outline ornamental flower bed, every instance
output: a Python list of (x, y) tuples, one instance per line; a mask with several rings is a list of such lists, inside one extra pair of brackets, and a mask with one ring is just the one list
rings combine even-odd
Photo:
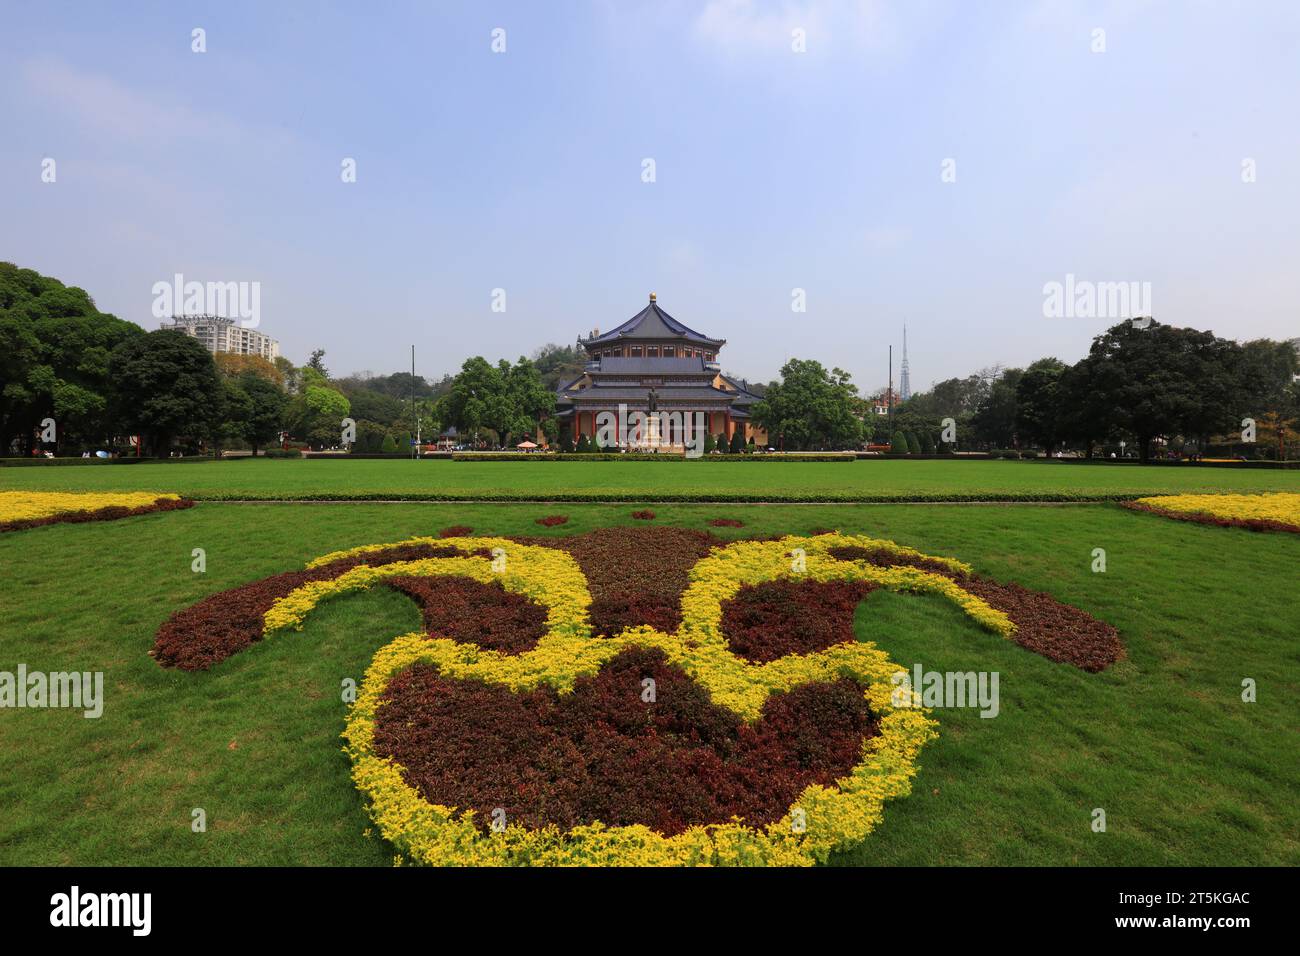
[[(832, 534), (725, 543), (700, 530), (646, 527), (605, 529), (567, 538), (420, 538), (329, 553), (294, 571), (221, 593), (173, 616), (160, 631), (153, 655), (165, 667), (205, 668), (261, 639), (290, 639), (320, 602), (381, 585), (411, 596), (423, 609), (423, 629), (394, 639), (373, 657), (343, 732), (352, 773), (380, 833), (398, 850), (398, 861), (440, 865), (809, 865), (862, 840), (881, 822), (885, 802), (909, 793), (918, 755), (938, 726), (927, 710), (899, 702), (893, 677), (903, 669), (874, 644), (855, 640), (851, 623), (857, 602), (876, 588), (936, 594), (950, 601), (995, 638), (1034, 638), (1023, 645), (1046, 656), (1077, 639), (1088, 645), (1087, 615), (1040, 595), (981, 579), (965, 564), (863, 536)], [(665, 580), (638, 604), (628, 583), (657, 578)]]
[(128, 493), (81, 493), (8, 491), (0, 493), (0, 532), (19, 530), (57, 523), (111, 520), (149, 513), (182, 509), (192, 507), (194, 502), (174, 494), (159, 494), (150, 492)]
[(1300, 493), (1268, 493), (1255, 495), (1239, 494), (1170, 495), (1142, 498), (1122, 503), (1124, 507), (1180, 520), (1230, 527), (1240, 527), (1262, 531), (1281, 531), (1300, 533)]

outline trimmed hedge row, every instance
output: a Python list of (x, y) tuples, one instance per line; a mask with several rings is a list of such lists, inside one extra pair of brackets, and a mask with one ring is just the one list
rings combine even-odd
[(855, 460), (854, 453), (797, 454), (787, 453), (740, 454), (711, 454), (692, 459), (677, 453), (571, 453), (555, 454), (545, 453), (523, 454), (497, 453), (470, 453), (453, 453), (452, 458), (457, 461), (560, 462), (589, 461), (607, 462), (648, 461), (665, 462), (698, 461), (797, 461), (842, 462)]
[(1004, 492), (958, 493), (871, 494), (686, 492), (623, 494), (608, 492), (568, 492), (543, 495), (512, 492), (388, 492), (272, 494), (231, 491), (211, 493), (196, 493), (191, 496), (200, 501), (275, 501), (330, 502), (361, 501), (460, 502), (516, 502), (539, 503), (558, 502), (629, 503), (921, 503), (964, 502), (1017, 503), (1083, 503), (1133, 500), (1145, 496), (1150, 492), (1114, 493), (1010, 493)]
[(93, 458), (85, 459), (78, 457), (54, 458), (0, 458), (0, 467), (23, 467), (42, 466), (46, 467), (69, 466), (108, 465), (155, 464), (164, 463), (175, 464), (241, 460), (237, 458), (219, 458), (204, 456), (192, 456), (181, 458), (123, 457), (109, 459)]

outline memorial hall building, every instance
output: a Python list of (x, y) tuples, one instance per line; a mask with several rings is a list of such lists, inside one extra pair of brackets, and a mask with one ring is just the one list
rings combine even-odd
[[(709, 337), (680, 323), (660, 307), (653, 292), (646, 307), (624, 323), (603, 334), (597, 329), (578, 341), (589, 356), (583, 374), (557, 391), (557, 412), (563, 428), (576, 442), (582, 434), (592, 439), (597, 433), (597, 417), (604, 411), (617, 415), (621, 404), (627, 411), (681, 413), (677, 421), (695, 422), (692, 413), (701, 413), (710, 435), (724, 434), (728, 440), (736, 433), (762, 447), (768, 443), (767, 433), (751, 423), (751, 408), (760, 398), (741, 383), (722, 374), (718, 355), (727, 340)], [(684, 437), (670, 430), (666, 433), (652, 432), (639, 445), (680, 450)]]

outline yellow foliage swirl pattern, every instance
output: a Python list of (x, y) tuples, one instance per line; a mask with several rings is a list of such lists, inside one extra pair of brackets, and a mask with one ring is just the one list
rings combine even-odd
[(72, 513), (97, 511), (108, 507), (140, 508), (149, 506), (163, 500), (178, 500), (180, 496), (170, 493), (144, 492), (117, 492), (101, 493), (0, 491), (0, 524), (19, 521), (37, 520)]
[[(265, 614), (265, 634), (300, 628), (305, 616), (323, 599), (369, 587), (389, 577), (457, 575), (500, 584), (539, 603), (548, 611), (546, 632), (533, 650), (512, 655), (418, 632), (398, 637), (374, 655), (343, 735), (356, 782), (382, 835), (401, 851), (396, 861), (440, 865), (807, 865), (824, 860), (834, 850), (863, 840), (881, 820), (884, 800), (909, 793), (917, 755), (937, 726), (914, 696), (912, 707), (895, 707), (892, 676), (902, 670), (872, 643), (841, 644), (819, 652), (754, 665), (732, 653), (721, 630), (722, 605), (744, 586), (778, 579), (867, 581), (892, 590), (937, 593), (951, 600), (985, 628), (1008, 637), (1015, 627), (1006, 616), (944, 576), (902, 565), (886, 567), (832, 558), (830, 548), (857, 546), (916, 558), (929, 557), (889, 542), (862, 536), (831, 534), (766, 541), (742, 541), (717, 549), (694, 565), (682, 601), (682, 624), (673, 635), (640, 625), (609, 638), (593, 635), (588, 618), (591, 596), (579, 564), (566, 552), (492, 537), (422, 538), (331, 553), (311, 562), (311, 567), (404, 544), (427, 544), (461, 550), (466, 555), (355, 567), (332, 581), (308, 583), (275, 603)], [(714, 701), (753, 723), (770, 695), (805, 683), (849, 677), (859, 683), (880, 723), (879, 734), (864, 741), (860, 762), (832, 787), (809, 785), (783, 818), (758, 829), (738, 821), (693, 827), (669, 838), (641, 825), (610, 827), (597, 822), (562, 832), (557, 828), (530, 829), (511, 823), (501, 832), (484, 833), (474, 826), (473, 811), (431, 804), (405, 781), (399, 764), (374, 752), (375, 714), (391, 678), (418, 662), (433, 665), (447, 678), (482, 681), (520, 691), (546, 684), (562, 694), (572, 692), (577, 677), (595, 675), (604, 663), (631, 646), (657, 648), (710, 693)], [(933, 558), (957, 571), (970, 570), (958, 562)]]

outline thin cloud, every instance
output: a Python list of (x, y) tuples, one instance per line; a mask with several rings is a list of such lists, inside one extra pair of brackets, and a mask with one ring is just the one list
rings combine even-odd
[(174, 140), (238, 142), (254, 135), (262, 138), (286, 136), (283, 132), (275, 130), (253, 130), (221, 114), (195, 108), (166, 95), (131, 88), (106, 75), (80, 70), (59, 59), (44, 58), (27, 61), (21, 73), (28, 93), (59, 109), (82, 125), (97, 132), (131, 140), (167, 141)]

